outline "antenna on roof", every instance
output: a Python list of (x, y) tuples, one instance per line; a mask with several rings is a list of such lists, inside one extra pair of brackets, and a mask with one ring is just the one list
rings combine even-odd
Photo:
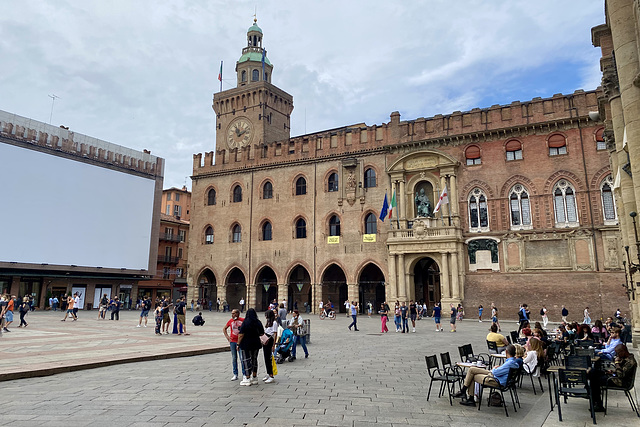
[(50, 116), (49, 124), (51, 124), (53, 111), (55, 100), (55, 99), (60, 98), (54, 94), (50, 94), (49, 97), (52, 98), (52, 105), (51, 109)]

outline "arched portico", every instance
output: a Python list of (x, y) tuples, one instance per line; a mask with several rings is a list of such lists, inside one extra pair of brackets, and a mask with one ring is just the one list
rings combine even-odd
[(428, 307), (431, 308), (441, 300), (440, 269), (437, 262), (432, 257), (423, 257), (416, 262), (413, 269), (414, 289), (414, 300), (421, 303), (426, 302)]
[(332, 264), (326, 268), (322, 276), (321, 289), (322, 289), (321, 298), (326, 304), (329, 300), (333, 303), (335, 311), (345, 313), (346, 309), (344, 303), (349, 297), (346, 276), (342, 268), (336, 264)]
[(190, 298), (202, 300), (207, 299), (207, 301), (211, 300), (215, 302), (218, 297), (218, 292), (216, 279), (214, 274), (210, 268), (204, 268), (200, 273), (197, 280), (198, 286), (197, 293)]
[(287, 306), (289, 310), (293, 310), (296, 306), (303, 313), (305, 310), (304, 303), (311, 307), (312, 301), (311, 297), (312, 289), (310, 275), (306, 268), (301, 265), (298, 265), (291, 270), (288, 279), (288, 285)]
[(385, 278), (381, 269), (375, 263), (368, 263), (361, 271), (358, 282), (358, 291), (360, 306), (360, 313), (366, 312), (367, 303), (371, 303), (374, 313), (378, 311), (382, 303), (386, 301), (385, 290)]
[(234, 267), (227, 276), (226, 285), (226, 300), (231, 310), (232, 309), (236, 308), (240, 309), (240, 300), (244, 299), (246, 305), (248, 298), (245, 274), (238, 268)]
[(256, 310), (266, 311), (271, 303), (278, 298), (278, 291), (277, 278), (275, 273), (271, 267), (266, 266), (261, 269), (256, 277), (256, 286), (259, 297), (256, 302)]

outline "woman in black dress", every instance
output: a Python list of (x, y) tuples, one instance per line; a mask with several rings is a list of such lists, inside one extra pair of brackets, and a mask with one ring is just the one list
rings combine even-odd
[(259, 349), (263, 348), (259, 336), (264, 334), (264, 328), (257, 316), (255, 309), (251, 308), (247, 310), (245, 318), (239, 329), (238, 341), (243, 369), (245, 375), (240, 385), (248, 386), (258, 384), (257, 373), (258, 365), (257, 361)]

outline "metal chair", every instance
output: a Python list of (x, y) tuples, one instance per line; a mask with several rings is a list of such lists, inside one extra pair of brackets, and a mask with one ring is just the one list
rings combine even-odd
[(582, 369), (577, 370), (569, 369), (559, 369), (558, 373), (559, 379), (559, 385), (556, 396), (559, 421), (562, 421), (562, 415), (560, 401), (560, 395), (562, 395), (566, 405), (568, 397), (574, 397), (588, 399), (593, 423), (596, 424), (596, 417), (593, 404), (591, 389), (588, 382), (587, 375), (587, 371)]
[(529, 371), (529, 369), (524, 363), (522, 366), (519, 378), (519, 386), (522, 387), (523, 376), (527, 375), (530, 377), (534, 395), (537, 395), (534, 382), (534, 376), (537, 371), (538, 373), (538, 379), (540, 388), (542, 393), (544, 393), (544, 391), (541, 379), (541, 369), (543, 364), (542, 360), (538, 359), (537, 363), (533, 370)]
[(576, 348), (575, 351), (575, 355), (578, 356), (587, 356), (591, 358), (595, 357), (595, 349), (591, 348)]
[(481, 353), (477, 355), (474, 354), (471, 344), (467, 344), (458, 347), (459, 352), (460, 356), (462, 362), (475, 362), (480, 361), (485, 364), (489, 363), (490, 359), (489, 355)]
[(489, 364), (493, 366), (493, 359), (492, 355), (495, 355), (499, 353), (497, 343), (494, 341), (490, 341), (486, 340), (487, 344), (489, 356)]
[(519, 335), (517, 331), (511, 331), (510, 334), (511, 338), (513, 343), (519, 343)]
[(582, 369), (586, 370), (591, 368), (591, 357), (586, 355), (569, 355), (565, 360), (565, 367), (568, 369)]
[(427, 398), (427, 402), (429, 399), (431, 390), (433, 382), (436, 381), (441, 383), (438, 397), (441, 397), (444, 390), (445, 385), (446, 385), (449, 397), (450, 404), (452, 407), (452, 394), (451, 385), (459, 381), (458, 379), (454, 379), (450, 377), (446, 374), (445, 370), (440, 369), (438, 363), (436, 355), (426, 356), (425, 357), (428, 373), (431, 379), (430, 383)]
[[(509, 391), (514, 409), (517, 413), (516, 402), (520, 408), (519, 399), (516, 388), (519, 372), (519, 368), (510, 368), (505, 385), (488, 383), (489, 379), (494, 379), (494, 378), (487, 376), (480, 385), (479, 395), (478, 410), (480, 410), (482, 400), (482, 396), (484, 388), (488, 388), (501, 394), (501, 399), (505, 409), (505, 413), (508, 418), (508, 414), (506, 401), (504, 398), (504, 391)], [(489, 392), (489, 397), (492, 395)]]
[(620, 386), (613, 384), (613, 378), (608, 378), (605, 385), (603, 387), (605, 396), (604, 400), (605, 416), (607, 412), (608, 394), (608, 390), (623, 391), (627, 397), (630, 403), (632, 409), (640, 418), (640, 412), (638, 407), (638, 403), (634, 401), (631, 391), (634, 387), (635, 379), (637, 369), (637, 365), (633, 370), (629, 377), (631, 379), (626, 384), (624, 383)]
[(453, 365), (448, 351), (444, 353), (440, 353), (440, 357), (442, 365), (446, 375), (452, 378), (457, 378), (459, 382), (459, 387), (462, 388), (462, 381), (464, 380), (465, 376), (464, 370), (458, 366)]

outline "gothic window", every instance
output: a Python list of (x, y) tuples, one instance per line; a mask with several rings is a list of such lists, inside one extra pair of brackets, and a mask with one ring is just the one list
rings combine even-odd
[(511, 140), (507, 142), (505, 147), (506, 153), (506, 160), (509, 161), (518, 160), (522, 159), (522, 144), (517, 140)]
[(306, 228), (306, 221), (302, 218), (301, 218), (296, 221), (296, 239), (303, 239), (307, 237)]
[(560, 134), (555, 134), (550, 136), (548, 140), (549, 154), (550, 156), (554, 156), (558, 155), (567, 154), (566, 140), (564, 136)]
[(216, 205), (216, 193), (215, 189), (210, 189), (207, 194), (207, 205)]
[(252, 81), (258, 81), (259, 79), (259, 70), (255, 69), (253, 70), (252, 71)]
[(232, 229), (232, 243), (237, 243), (241, 242), (241, 227), (239, 224), (235, 224)]
[(246, 70), (243, 70), (241, 74), (241, 82), (246, 82), (247, 80), (247, 74)]
[(328, 182), (328, 191), (331, 192), (337, 192), (338, 190), (338, 174), (334, 172), (329, 175)]
[(241, 202), (242, 200), (242, 189), (240, 185), (236, 185), (233, 190), (233, 196), (232, 201), (235, 203)]
[(338, 216), (337, 215), (333, 215), (330, 219), (329, 224), (329, 235), (332, 236), (340, 236), (340, 220)]
[(516, 184), (512, 189), (509, 197), (510, 205), (511, 227), (512, 229), (527, 228), (531, 228), (531, 213), (529, 196), (527, 190), (520, 184)]
[(367, 188), (372, 188), (377, 186), (375, 169), (371, 168), (367, 168), (365, 171), (364, 178), (364, 187)]
[(563, 226), (565, 227), (578, 226), (577, 210), (576, 203), (575, 192), (570, 183), (562, 178), (554, 187), (553, 193), (554, 201), (554, 208), (557, 227)]
[(468, 147), (465, 151), (466, 164), (469, 165), (474, 165), (481, 164), (481, 155), (479, 147), (475, 145), (473, 145)]
[(263, 199), (269, 199), (273, 198), (273, 186), (271, 182), (268, 181), (264, 184), (263, 189)]
[(475, 188), (471, 193), (469, 199), (469, 223), (470, 231), (488, 231), (488, 217), (487, 200), (485, 194), (479, 188)]
[(306, 181), (304, 177), (299, 177), (296, 181), (296, 190), (295, 194), (298, 195), (305, 195), (306, 193)]
[(272, 227), (271, 222), (267, 221), (263, 224), (262, 229), (262, 240), (267, 241), (273, 240), (272, 239)]
[(597, 150), (605, 150), (606, 148), (606, 143), (604, 139), (604, 134), (603, 136), (604, 129), (602, 128), (596, 132), (595, 136), (597, 148)]
[(602, 204), (605, 224), (617, 224), (617, 214), (614, 200), (613, 191), (613, 183), (611, 175), (608, 175), (603, 181), (600, 187), (601, 191)]
[(370, 213), (366, 215), (365, 220), (365, 234), (376, 234), (377, 232), (377, 217), (372, 213)]
[(212, 227), (210, 226), (208, 226), (205, 231), (205, 244), (213, 244), (214, 242), (214, 231)]

